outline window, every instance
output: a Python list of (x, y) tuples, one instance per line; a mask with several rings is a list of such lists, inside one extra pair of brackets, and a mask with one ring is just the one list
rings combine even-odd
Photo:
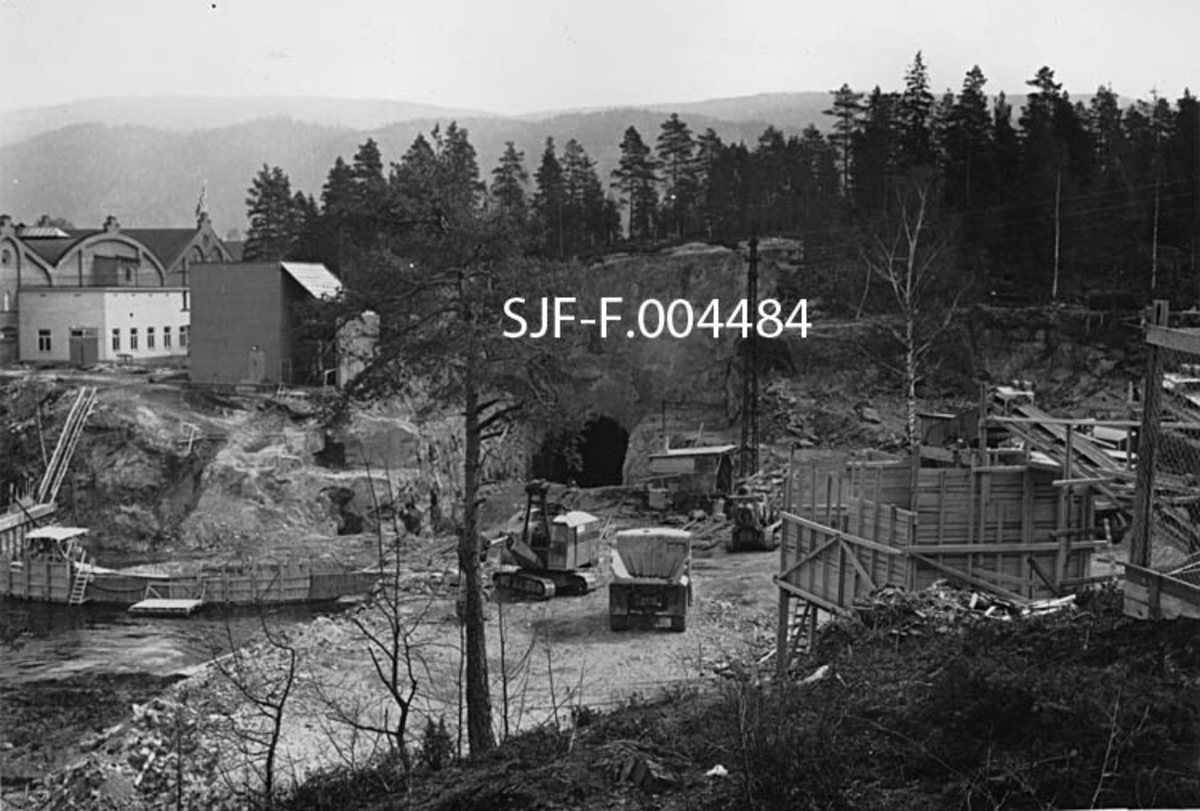
[(182, 292), (182, 310), (185, 311), (189, 309), (189, 291), (185, 289)]
[(155, 349), (155, 327), (147, 327), (147, 349), (151, 350)]
[(130, 350), (136, 350), (139, 348), (138, 343), (138, 332), (137, 328), (130, 328)]
[(12, 255), (9, 249), (6, 248), (2, 251), (0, 251), (0, 265), (7, 266), (11, 263), (12, 259)]
[(187, 346), (188, 342), (188, 326), (179, 326), (179, 346), (182, 348)]
[(37, 334), (38, 336), (38, 352), (50, 352), (52, 348), (51, 335), (51, 331), (48, 329), (39, 329)]
[(120, 329), (115, 327), (112, 331), (112, 350), (115, 352), (119, 352), (121, 348)]
[(172, 342), (171, 326), (164, 326), (163, 331), (163, 346), (165, 350), (171, 348)]
[(130, 267), (126, 267), (124, 270), (125, 281), (127, 284), (131, 284), (133, 280), (133, 272)]
[(2, 309), (5, 313), (11, 311), (11, 295), (10, 291), (5, 291), (3, 294), (3, 305)]

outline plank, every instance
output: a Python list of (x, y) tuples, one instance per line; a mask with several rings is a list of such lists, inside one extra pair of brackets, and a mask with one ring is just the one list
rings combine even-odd
[(193, 599), (150, 598), (139, 602), (129, 608), (130, 613), (146, 615), (169, 616), (186, 616), (196, 611), (204, 604), (202, 600)]

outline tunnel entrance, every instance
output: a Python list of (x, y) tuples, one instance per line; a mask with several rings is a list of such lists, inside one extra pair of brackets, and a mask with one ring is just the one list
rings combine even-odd
[(532, 477), (563, 483), (574, 481), (578, 486), (587, 488), (623, 484), (623, 469), (629, 438), (628, 432), (614, 419), (601, 416), (589, 420), (579, 432), (566, 432), (546, 437), (532, 461)]

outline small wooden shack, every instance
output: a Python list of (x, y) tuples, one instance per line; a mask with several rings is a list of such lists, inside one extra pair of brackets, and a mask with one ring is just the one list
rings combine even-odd
[(672, 448), (650, 456), (649, 468), (652, 479), (664, 484), (672, 496), (715, 497), (725, 497), (732, 491), (734, 474), (734, 456), (739, 446), (732, 444), (725, 445)]
[(918, 590), (944, 578), (1021, 603), (1055, 596), (1088, 579), (1092, 551), (1107, 544), (1095, 524), (1092, 490), (1085, 484), (1060, 479), (1059, 471), (1026, 464), (1000, 464), (1001, 456), (991, 452), (982, 463), (964, 467), (921, 467), (918, 459), (852, 462), (839, 468), (793, 467), (783, 518), (780, 573), (774, 579), (780, 590), (780, 640), (790, 639), (791, 601), (797, 598), (815, 626), (817, 608), (835, 614), (847, 614), (855, 601), (888, 584)]

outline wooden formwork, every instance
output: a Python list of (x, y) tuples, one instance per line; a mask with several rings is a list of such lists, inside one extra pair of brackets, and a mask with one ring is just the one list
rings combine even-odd
[(0, 558), (0, 595), (9, 596), (30, 600), (67, 603), (73, 580), (73, 565), (67, 561), (36, 558), (26, 553)]
[(1200, 619), (1200, 575), (1195, 571), (1171, 573), (1157, 571), (1128, 562), (1124, 565), (1124, 613), (1135, 618), (1152, 620), (1182, 618)]
[(307, 564), (292, 560), (287, 563), (273, 566), (255, 566), (247, 571), (229, 572), (208, 572), (203, 575), (206, 602), (239, 604), (303, 602), (310, 599), (311, 581), (311, 570)]
[[(1019, 603), (1056, 596), (1088, 579), (1092, 551), (1107, 544), (1096, 530), (1090, 485), (1056, 478), (1054, 472), (1025, 465), (983, 465), (967, 467), (921, 467), (918, 460), (857, 462), (829, 470), (814, 466), (792, 467), (783, 515), (780, 570), (775, 580), (780, 590), (779, 651), (792, 636), (791, 600), (798, 599), (832, 614), (847, 614), (855, 601), (886, 585), (919, 590), (940, 579), (951, 579)], [(787, 656), (779, 656), (779, 665), (784, 668)]]
[(20, 507), (0, 515), (0, 555), (18, 556), (24, 547), (24, 538), (27, 533), (37, 527), (39, 521), (53, 516), (57, 507), (54, 503), (32, 505), (28, 507)]
[[(132, 604), (145, 598), (149, 587), (156, 598), (171, 600), (201, 599), (206, 603), (245, 605), (260, 603), (294, 603), (335, 599), (349, 593), (366, 592), (377, 579), (376, 573), (313, 573), (307, 561), (292, 561), (283, 564), (255, 566), (247, 570), (206, 572), (194, 576), (134, 575), (107, 571), (92, 575), (85, 594), (89, 600), (104, 603)], [(74, 575), (73, 564), (64, 560), (36, 559), (27, 554), (13, 556), (0, 555), (0, 594), (25, 599), (67, 603)]]

